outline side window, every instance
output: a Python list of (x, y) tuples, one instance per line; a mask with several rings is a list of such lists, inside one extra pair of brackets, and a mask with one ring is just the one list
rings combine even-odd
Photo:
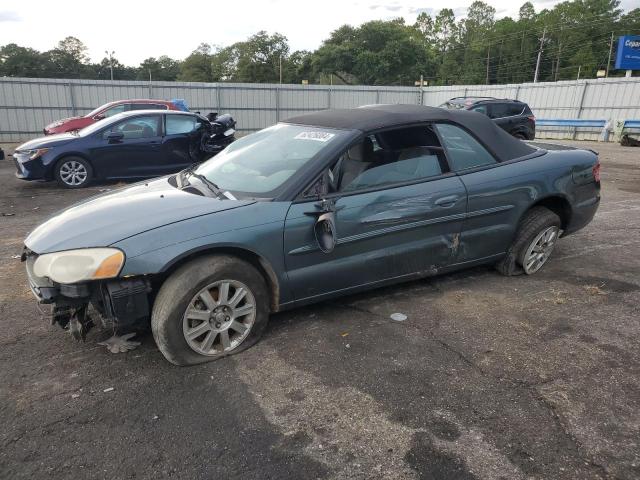
[(166, 135), (184, 134), (192, 132), (196, 129), (197, 125), (196, 117), (189, 115), (174, 115), (166, 114)]
[(447, 170), (443, 150), (432, 127), (425, 125), (382, 132), (368, 136), (348, 149), (338, 160), (329, 175), (332, 191), (349, 192), (395, 184), (404, 183), (441, 175)]
[(164, 110), (168, 109), (166, 105), (157, 104), (143, 103), (135, 103), (130, 105), (130, 110)]
[(125, 111), (125, 104), (121, 104), (109, 108), (101, 113), (100, 115), (102, 115), (106, 118), (121, 113)]
[(470, 110), (486, 115), (488, 114), (487, 109), (487, 105), (480, 105), (475, 107), (474, 107)]
[(159, 135), (159, 124), (160, 116), (156, 115), (150, 115), (127, 119), (117, 124), (103, 132), (102, 136), (106, 139), (110, 132), (119, 132), (123, 133), (125, 139), (138, 139), (155, 137)]
[(513, 104), (509, 104), (508, 112), (509, 116), (515, 116), (520, 115), (523, 113), (524, 109), (524, 105), (520, 103), (511, 103)]
[(485, 165), (496, 163), (495, 158), (474, 138), (462, 128), (449, 124), (438, 124), (437, 128), (448, 154), (448, 158), (452, 162), (451, 166), (453, 170), (458, 171)]
[(501, 118), (505, 117), (510, 116), (509, 109), (510, 105), (508, 104), (494, 103), (490, 105), (489, 113), (489, 117), (493, 119)]

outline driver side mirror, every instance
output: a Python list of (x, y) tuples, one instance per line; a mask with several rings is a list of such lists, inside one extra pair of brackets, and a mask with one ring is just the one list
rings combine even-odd
[(124, 132), (112, 131), (107, 135), (107, 139), (109, 143), (116, 143), (120, 141), (124, 138)]
[(337, 240), (335, 220), (335, 212), (331, 211), (319, 216), (314, 226), (314, 232), (318, 246), (323, 253), (329, 253), (334, 250)]
[(103, 114), (98, 114), (94, 116), (93, 119), (97, 121), (101, 120), (107, 117)]

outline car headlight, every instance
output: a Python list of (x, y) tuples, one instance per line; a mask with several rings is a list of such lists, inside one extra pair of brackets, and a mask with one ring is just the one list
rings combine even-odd
[(25, 151), (25, 152), (29, 157), (30, 160), (33, 160), (45, 154), (46, 152), (50, 150), (50, 148), (41, 148), (39, 149), (34, 149)]
[(114, 248), (89, 248), (85, 249), (71, 250), (40, 255), (34, 263), (33, 272), (37, 277), (47, 277), (56, 283), (69, 284), (85, 281), (103, 279), (116, 277), (120, 272), (125, 260), (124, 252)]

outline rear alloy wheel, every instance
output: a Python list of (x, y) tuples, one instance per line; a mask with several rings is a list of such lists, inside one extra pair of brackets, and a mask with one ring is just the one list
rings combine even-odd
[(162, 285), (155, 300), (151, 320), (152, 333), (158, 347), (167, 360), (177, 365), (192, 365), (210, 361), (242, 351), (257, 342), (267, 325), (270, 307), (269, 292), (264, 277), (253, 265), (241, 259), (227, 255), (209, 255), (192, 260), (175, 271)]
[(504, 258), (496, 264), (496, 269), (501, 273), (508, 276), (523, 274), (531, 275), (539, 271), (547, 261), (551, 255), (561, 231), (561, 221), (557, 214), (544, 207), (534, 207), (525, 214), (520, 224), (513, 243)]
[(92, 169), (88, 162), (79, 157), (67, 157), (59, 161), (55, 173), (56, 179), (60, 185), (66, 188), (81, 188), (85, 187), (90, 183), (92, 176)]
[(533, 240), (525, 252), (521, 261), (521, 264), (525, 274), (532, 274), (536, 272), (546, 263), (552, 252), (559, 234), (559, 228), (555, 225), (547, 228), (538, 234)]

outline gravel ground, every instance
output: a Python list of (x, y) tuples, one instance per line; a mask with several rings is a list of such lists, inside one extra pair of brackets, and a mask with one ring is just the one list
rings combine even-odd
[[(82, 191), (64, 191), (51, 184), (16, 181), (11, 160), (0, 162), (0, 209), (2, 230), (0, 274), (0, 410), (0, 478), (155, 478), (508, 479), (640, 478), (640, 236), (640, 149), (581, 142), (601, 153), (604, 200), (594, 221), (587, 228), (561, 241), (549, 264), (537, 276), (505, 278), (486, 267), (395, 286), (274, 315), (262, 341), (245, 353), (191, 369), (174, 367), (165, 361), (148, 335), (137, 350), (115, 356), (96, 344), (105, 334), (92, 330), (86, 343), (74, 343), (69, 334), (46, 323), (26, 285), (24, 269), (17, 257), (27, 233), (52, 213), (112, 185), (98, 185)], [(389, 319), (392, 312), (408, 315), (402, 323)]]

